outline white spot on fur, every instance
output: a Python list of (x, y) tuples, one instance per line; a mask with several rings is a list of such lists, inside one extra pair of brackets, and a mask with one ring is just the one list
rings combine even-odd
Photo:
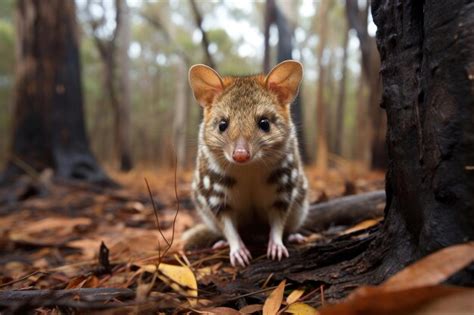
[(293, 169), (291, 175), (292, 182), (293, 181), (295, 181), (297, 179), (298, 175), (298, 171), (297, 169)]
[(289, 154), (287, 158), (288, 162), (292, 163), (294, 161), (294, 157), (293, 154)]
[(287, 184), (289, 179), (287, 175), (285, 173), (284, 176), (283, 174), (280, 180), (282, 185), (283, 183), (283, 185)]
[(214, 184), (213, 185), (213, 190), (216, 192), (224, 192), (224, 187), (221, 185), (216, 183)]
[(298, 189), (296, 188), (295, 187), (292, 191), (291, 198), (294, 199), (297, 197), (298, 193)]
[(209, 206), (211, 207), (215, 207), (219, 205), (221, 201), (221, 199), (219, 197), (215, 196), (211, 196), (209, 199)]
[(197, 198), (198, 202), (202, 205), (203, 205), (203, 206), (207, 204), (207, 202), (204, 196), (200, 195), (198, 195)]
[(206, 175), (203, 179), (203, 184), (205, 189), (209, 189), (211, 185), (210, 179), (209, 176)]
[(308, 184), (306, 178), (305, 180), (304, 178), (303, 183), (302, 185), (303, 189), (307, 189), (308, 188)]
[(196, 182), (194, 181), (193, 181), (191, 186), (192, 188), (192, 190), (196, 190), (197, 188)]

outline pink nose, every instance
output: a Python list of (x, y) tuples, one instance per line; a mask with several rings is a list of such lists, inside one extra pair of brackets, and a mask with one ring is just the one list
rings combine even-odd
[(242, 148), (236, 148), (234, 151), (232, 156), (235, 162), (242, 163), (243, 163), (249, 160), (250, 158), (250, 154), (246, 149)]

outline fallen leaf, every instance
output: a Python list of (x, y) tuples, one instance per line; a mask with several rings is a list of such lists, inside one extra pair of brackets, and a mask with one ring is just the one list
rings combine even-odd
[(286, 280), (283, 280), (278, 286), (277, 288), (273, 290), (266, 300), (263, 307), (263, 315), (272, 315), (277, 314), (278, 311), (281, 305), (283, 299), (283, 295), (286, 282)]
[(308, 305), (304, 303), (298, 302), (290, 305), (285, 311), (287, 313), (301, 315), (315, 315), (319, 314), (317, 310), (311, 306)]
[(304, 290), (298, 289), (291, 292), (286, 299), (286, 303), (289, 304), (291, 304), (295, 302), (304, 294)]
[(364, 221), (363, 221), (350, 228), (345, 230), (342, 234), (343, 235), (349, 234), (355, 232), (367, 229), (379, 223), (381, 219), (369, 219)]
[[(430, 286), (428, 287), (414, 288), (398, 291), (371, 290), (367, 295), (359, 296), (357, 298), (348, 300), (339, 304), (331, 305), (321, 308), (319, 311), (321, 315), (357, 315), (361, 314), (368, 315), (376, 315), (380, 314), (389, 315), (395, 315), (402, 314), (406, 315), (425, 314), (453, 314), (455, 309), (463, 311), (455, 314), (472, 314), (474, 299), (474, 289), (446, 286)], [(449, 304), (455, 301), (460, 305)], [(425, 310), (429, 310), (429, 312), (421, 312)]]
[(474, 242), (471, 242), (452, 246), (440, 250), (421, 259), (405, 268), (384, 282), (381, 287), (387, 290), (398, 290), (426, 286), (438, 284), (444, 281), (455, 273), (473, 262), (474, 262)]
[[(197, 304), (197, 299), (192, 298), (198, 296), (197, 286), (197, 282), (194, 274), (190, 268), (186, 266), (179, 266), (161, 263), (160, 262), (158, 269), (160, 272), (157, 276), (165, 283), (169, 285), (172, 289), (182, 294), (191, 298), (188, 298), (189, 303), (193, 306)], [(141, 266), (141, 270), (148, 272), (153, 273), (157, 272), (156, 265), (151, 264)]]
[(207, 310), (196, 312), (198, 313), (203, 314), (207, 314), (226, 315), (240, 315), (242, 314), (238, 311), (234, 309), (226, 307), (214, 307), (216, 308), (206, 309)]
[(261, 311), (263, 309), (263, 305), (259, 304), (250, 304), (252, 305), (248, 305), (240, 309), (239, 312), (243, 314), (250, 314)]

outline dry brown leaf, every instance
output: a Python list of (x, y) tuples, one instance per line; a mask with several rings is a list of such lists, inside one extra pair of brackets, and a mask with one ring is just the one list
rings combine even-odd
[[(423, 314), (448, 314), (453, 312), (453, 310), (460, 310), (460, 314), (465, 314), (469, 310), (468, 314), (472, 314), (472, 307), (474, 299), (474, 289), (445, 286), (431, 286), (429, 287), (415, 288), (399, 291), (386, 291), (376, 288), (366, 295), (360, 296), (354, 299), (350, 299), (342, 303), (324, 307), (319, 310), (321, 315), (357, 315), (361, 314), (368, 315), (377, 315), (381, 314), (388, 315), (397, 315), (402, 314), (406, 315)], [(453, 301), (457, 301), (458, 305), (449, 305)], [(421, 310), (430, 310), (426, 313), (422, 313)]]
[(350, 228), (346, 229), (342, 234), (343, 235), (349, 234), (355, 232), (367, 229), (379, 223), (381, 219), (369, 219), (364, 221), (363, 221)]
[(291, 304), (295, 302), (304, 294), (304, 290), (298, 289), (291, 292), (286, 299), (286, 303), (289, 304)]
[(248, 305), (240, 309), (239, 312), (242, 314), (251, 314), (257, 312), (262, 311), (263, 307), (263, 305), (259, 304), (250, 304), (252, 305)]
[(201, 311), (196, 311), (197, 313), (202, 314), (207, 314), (226, 315), (240, 315), (242, 314), (238, 311), (234, 309), (226, 307), (216, 307), (214, 308), (208, 309)]
[(474, 242), (470, 242), (462, 244), (451, 246), (440, 250), (421, 259), (402, 270), (390, 278), (380, 286), (386, 290), (398, 290), (439, 284), (461, 269), (474, 262)]
[(287, 313), (301, 315), (317, 315), (319, 314), (317, 310), (311, 306), (304, 303), (298, 302), (290, 305), (285, 311)]
[(283, 280), (278, 286), (275, 290), (273, 290), (266, 300), (263, 307), (263, 315), (273, 315), (277, 314), (283, 300), (283, 295), (285, 287), (286, 281), (287, 280)]

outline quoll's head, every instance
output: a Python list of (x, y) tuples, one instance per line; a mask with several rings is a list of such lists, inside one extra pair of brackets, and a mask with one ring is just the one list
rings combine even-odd
[(302, 66), (298, 61), (287, 60), (274, 67), (267, 76), (260, 75), (237, 77), (222, 77), (213, 69), (205, 65), (200, 64), (192, 66), (189, 72), (189, 81), (195, 97), (204, 112), (204, 132), (203, 136), (204, 144), (219, 160), (239, 164), (245, 164), (260, 160), (270, 160), (279, 158), (286, 153), (283, 149), (291, 133), (290, 114), (290, 106), (297, 95), (303, 72)]

